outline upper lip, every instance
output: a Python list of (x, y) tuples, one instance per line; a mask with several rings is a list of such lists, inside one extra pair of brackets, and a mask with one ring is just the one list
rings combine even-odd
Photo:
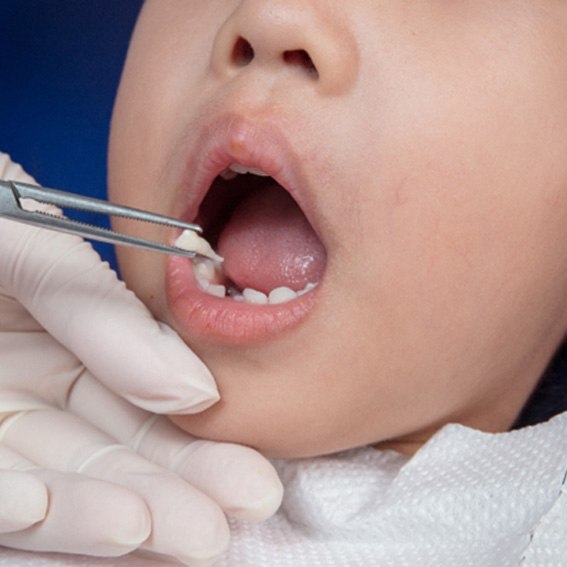
[(177, 215), (186, 220), (195, 220), (201, 203), (218, 175), (233, 163), (262, 170), (289, 192), (317, 232), (315, 212), (312, 201), (312, 194), (308, 189), (309, 185), (300, 158), (282, 132), (272, 121), (265, 119), (261, 121), (234, 114), (225, 114), (203, 126), (199, 135), (195, 138), (187, 160), (177, 201), (178, 206)]

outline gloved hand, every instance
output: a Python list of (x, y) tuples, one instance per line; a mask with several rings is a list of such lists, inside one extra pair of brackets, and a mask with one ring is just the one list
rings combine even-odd
[[(229, 535), (225, 513), (254, 522), (273, 515), (281, 500), (282, 487), (272, 466), (254, 450), (240, 446), (192, 439), (156, 413), (188, 413), (201, 411), (219, 400), (215, 384), (206, 368), (170, 328), (156, 322), (138, 299), (121, 283), (87, 243), (81, 239), (0, 219), (0, 545), (24, 550), (68, 552), (101, 556), (118, 556), (139, 548), (172, 557), (191, 565), (207, 564), (227, 547)], [(0, 177), (34, 183), (16, 164), (0, 153)]]

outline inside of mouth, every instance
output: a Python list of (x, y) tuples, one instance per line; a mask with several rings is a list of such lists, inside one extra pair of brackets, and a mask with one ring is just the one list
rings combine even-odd
[(217, 177), (200, 208), (196, 222), (204, 227), (204, 236), (225, 260), (221, 263), (200, 259), (194, 261), (194, 270), (200, 286), (209, 293), (252, 303), (280, 303), (291, 300), (312, 290), (322, 278), (326, 264), (326, 250), (303, 212), (287, 190), (270, 177), (245, 174), (229, 179)]

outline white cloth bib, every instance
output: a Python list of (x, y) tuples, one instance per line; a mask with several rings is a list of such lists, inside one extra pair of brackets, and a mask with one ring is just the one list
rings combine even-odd
[[(487, 434), (457, 425), (447, 425), (410, 459), (393, 452), (363, 448), (328, 457), (277, 463), (286, 491), (282, 508), (274, 518), (258, 526), (234, 522), (231, 550), (218, 563), (219, 567), (320, 567), (324, 566), (365, 567), (499, 567), (516, 566), (567, 567), (567, 412), (545, 423), (502, 434)], [(133, 556), (109, 560), (51, 555), (37, 555), (0, 550), (0, 566), (80, 566), (154, 567), (165, 563)]]

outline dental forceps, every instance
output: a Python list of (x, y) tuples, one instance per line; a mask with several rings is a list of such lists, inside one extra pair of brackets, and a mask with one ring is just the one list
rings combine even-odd
[(132, 236), (102, 227), (40, 211), (25, 210), (21, 199), (32, 199), (40, 203), (66, 208), (141, 221), (202, 233), (202, 228), (198, 225), (137, 209), (113, 204), (107, 201), (53, 189), (49, 189), (15, 181), (0, 181), (0, 216), (16, 221), (51, 230), (73, 234), (86, 238), (118, 245), (125, 245), (175, 255), (194, 257), (196, 252), (145, 239)]

